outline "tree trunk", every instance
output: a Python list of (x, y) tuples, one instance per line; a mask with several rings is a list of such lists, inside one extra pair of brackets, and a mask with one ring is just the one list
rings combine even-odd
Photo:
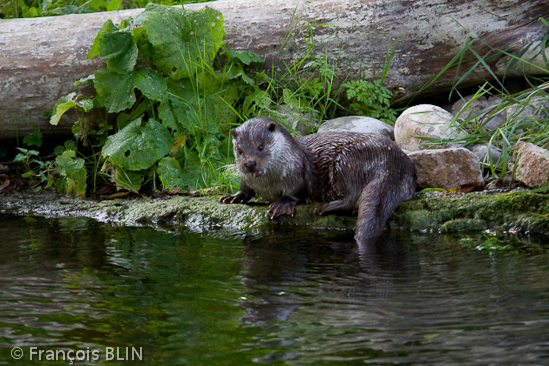
[[(426, 90), (421, 90), (425, 83), (444, 68), (461, 49), (472, 35), (481, 39), (475, 43), (475, 48), (480, 55), (486, 54), (490, 48), (505, 49), (512, 47), (516, 53), (532, 42), (542, 39), (548, 29), (538, 19), (549, 15), (549, 3), (544, 1), (452, 0), (378, 0), (220, 0), (213, 3), (186, 5), (186, 9), (200, 9), (206, 5), (221, 11), (224, 17), (227, 37), (233, 49), (254, 51), (266, 59), (266, 71), (272, 66), (278, 67), (292, 58), (303, 54), (308, 27), (298, 28), (296, 35), (287, 45), (288, 53), (278, 53), (290, 26), (298, 20), (298, 25), (312, 24), (316, 52), (333, 60), (339, 59), (338, 81), (350, 73), (350, 80), (363, 76), (370, 79), (375, 64), (377, 75), (381, 72), (389, 43), (399, 38), (386, 80), (386, 86), (403, 88), (407, 93), (402, 101), (407, 101), (420, 90), (424, 95), (446, 93), (454, 82), (455, 70), (440, 78)], [(139, 14), (143, 9), (52, 17), (0, 20), (0, 139), (26, 135), (33, 129), (39, 127), (47, 134), (68, 134), (75, 117), (63, 120), (59, 126), (52, 128), (43, 116), (43, 112), (52, 108), (59, 97), (80, 88), (74, 87), (74, 81), (87, 76), (105, 64), (100, 58), (86, 60), (86, 55), (103, 23), (110, 18), (117, 25), (122, 19)], [(478, 68), (466, 78), (466, 85), (479, 84), (492, 77), (486, 69)], [(510, 60), (500, 58), (491, 60), (492, 69), (499, 78), (503, 75)], [(524, 71), (518, 62), (508, 75), (539, 74), (543, 71), (530, 66)], [(461, 70), (477, 60), (462, 65)], [(92, 94), (89, 85), (85, 93)], [(539, 55), (533, 62), (541, 62)]]

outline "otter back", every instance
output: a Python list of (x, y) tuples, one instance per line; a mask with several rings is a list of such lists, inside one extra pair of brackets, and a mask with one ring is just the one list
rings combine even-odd
[(401, 202), (411, 199), (415, 192), (415, 168), (411, 160), (393, 141), (379, 134), (372, 134), (334, 131), (305, 136), (297, 139), (309, 156), (314, 156), (314, 166), (317, 176), (320, 201), (327, 202), (317, 210), (317, 214), (322, 215), (336, 211), (349, 211), (358, 212), (357, 231), (357, 239), (377, 236), (381, 234), (388, 218)]

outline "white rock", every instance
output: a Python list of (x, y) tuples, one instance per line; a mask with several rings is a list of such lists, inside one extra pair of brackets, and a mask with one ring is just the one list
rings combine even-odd
[(341, 117), (326, 121), (320, 126), (318, 132), (339, 131), (348, 131), (366, 133), (376, 133), (384, 135), (394, 140), (394, 130), (392, 126), (375, 118), (363, 116), (347, 116), (345, 117)]
[(422, 104), (407, 109), (398, 117), (395, 123), (394, 130), (395, 140), (401, 149), (410, 152), (428, 149), (448, 147), (458, 147), (464, 145), (460, 143), (444, 144), (445, 143), (435, 144), (427, 140), (420, 139), (417, 137), (425, 137), (441, 139), (460, 138), (467, 136), (456, 127), (451, 125), (453, 117), (450, 113), (439, 107), (434, 105)]

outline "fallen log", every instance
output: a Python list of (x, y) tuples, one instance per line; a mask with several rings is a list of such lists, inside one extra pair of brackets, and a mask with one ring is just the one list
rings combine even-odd
[[(291, 24), (306, 25), (309, 21), (313, 26), (315, 50), (333, 60), (339, 57), (341, 67), (337, 76), (340, 80), (350, 72), (350, 79), (372, 76), (374, 64), (379, 74), (387, 51), (387, 44), (399, 38), (386, 82), (390, 88), (402, 88), (407, 92), (403, 101), (409, 100), (461, 50), (471, 35), (479, 38), (476, 49), (481, 56), (491, 48), (520, 50), (541, 39), (547, 32), (547, 27), (538, 19), (549, 15), (549, 2), (527, 1), (503, 2), (494, 0), (457, 1), (445, 0), (426, 0), (414, 1), (394, 0), (372, 1), (308, 0), (221, 0), (216, 2), (186, 5), (188, 9), (197, 10), (207, 5), (220, 11), (224, 15), (227, 38), (233, 49), (254, 51), (266, 59), (265, 69), (270, 71), (271, 65), (278, 67), (303, 52), (307, 27), (298, 28), (295, 36), (287, 45), (288, 53), (279, 53)], [(37, 18), (0, 20), (0, 139), (23, 136), (39, 126), (46, 135), (70, 134), (70, 128), (75, 118), (65, 118), (53, 129), (43, 115), (44, 110), (50, 110), (60, 96), (79, 89), (74, 87), (74, 81), (87, 76), (105, 64), (100, 58), (86, 60), (86, 55), (103, 23), (110, 18), (116, 25), (123, 19), (140, 14), (142, 8), (122, 11)], [(453, 83), (455, 71), (449, 77), (441, 77), (424, 92), (431, 94), (446, 92)], [(493, 76), (485, 69), (479, 69), (469, 75), (463, 86), (481, 83)], [(512, 58), (496, 58), (490, 61), (495, 76), (502, 77)], [(541, 69), (516, 63), (514, 69), (508, 72), (507, 76), (545, 73)], [(543, 62), (542, 57), (538, 55), (529, 62), (534, 64)], [(534, 56), (537, 52), (533, 46), (529, 48)], [(94, 94), (88, 85), (87, 94)]]

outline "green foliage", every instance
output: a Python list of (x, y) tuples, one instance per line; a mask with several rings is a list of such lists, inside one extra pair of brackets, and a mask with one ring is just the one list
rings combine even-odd
[(392, 92), (382, 85), (382, 79), (378, 79), (373, 82), (365, 80), (352, 81), (344, 83), (343, 86), (347, 88), (347, 98), (355, 101), (351, 103), (351, 108), (360, 114), (379, 119), (392, 125), (396, 119), (396, 111), (390, 107), (390, 103), (392, 96)]
[[(322, 24), (313, 24), (308, 21), (306, 27), (297, 27), (301, 20), (297, 17), (292, 19), (293, 27), (290, 27), (288, 34), (279, 52), (282, 59), (286, 59), (286, 51), (285, 47), (301, 28), (306, 28), (307, 32), (300, 43), (306, 46), (303, 50), (292, 50), (293, 60), (290, 64), (286, 64), (281, 73), (273, 68), (269, 86), (265, 94), (258, 93), (249, 97), (254, 97), (250, 112), (275, 118), (292, 132), (292, 126), (285, 124), (288, 119), (295, 119), (307, 125), (307, 132), (316, 132), (321, 122), (349, 112), (361, 114), (381, 119), (389, 124), (393, 124), (396, 118), (396, 111), (389, 106), (393, 95), (383, 84), (389, 68), (398, 40), (394, 43), (389, 42), (382, 72), (380, 78), (376, 78), (374, 66), (373, 71), (373, 82), (365, 80), (346, 82), (347, 76), (340, 85), (334, 83), (340, 62), (339, 58), (332, 59), (327, 55), (321, 56), (315, 48), (315, 39), (313, 35), (313, 28), (325, 26)], [(353, 100), (348, 111), (341, 102), (346, 94), (347, 98)], [(294, 55), (303, 55), (298, 58)]]
[(83, 95), (78, 95), (74, 92), (60, 98), (57, 102), (52, 111), (50, 119), (50, 124), (56, 126), (59, 122), (63, 114), (67, 111), (72, 108), (76, 108), (82, 112), (86, 112), (90, 111), (93, 107), (93, 101), (89, 98)]
[(16, 155), (13, 161), (16, 162), (20, 162), (24, 164), (27, 171), (21, 175), (25, 178), (30, 178), (34, 176), (34, 170), (32, 169), (30, 164), (36, 160), (39, 156), (39, 152), (35, 150), (30, 150), (18, 147), (17, 149), (21, 152)]
[[(308, 23), (309, 31), (309, 37), (305, 39), (306, 49), (302, 50), (303, 56), (286, 65), (281, 72), (272, 69), (272, 76), (269, 80), (269, 86), (266, 92), (257, 92), (252, 96), (254, 101), (250, 105), (250, 112), (276, 119), (292, 132), (292, 127), (286, 124), (288, 117), (295, 119), (307, 125), (307, 132), (316, 132), (322, 120), (334, 118), (337, 111), (342, 109), (339, 100), (344, 90), (340, 87), (334, 87), (334, 80), (339, 59), (330, 60), (327, 55), (323, 57), (316, 55), (314, 39), (312, 35), (312, 29), (315, 25)], [(287, 42), (294, 34), (299, 20), (296, 20), (296, 26), (288, 35)], [(280, 52), (282, 58), (286, 51), (283, 47)]]
[(35, 146), (39, 149), (43, 142), (43, 136), (42, 131), (38, 128), (33, 130), (31, 134), (24, 137), (22, 142), (28, 146)]
[[(14, 159), (14, 162), (19, 162), (24, 166), (25, 172), (20, 175), (24, 178), (29, 178), (33, 184), (36, 180), (40, 183), (46, 183), (46, 188), (48, 188), (52, 185), (54, 177), (54, 165), (52, 161), (45, 162), (39, 159), (39, 152), (35, 150), (30, 150), (18, 147), (19, 152)], [(40, 186), (35, 189), (40, 190)]]
[(113, 178), (118, 188), (125, 189), (129, 190), (133, 192), (138, 192), (142, 185), (146, 172), (142, 171), (130, 171), (119, 167), (115, 167), (113, 173)]
[[(0, 18), (22, 18), (74, 14), (91, 13), (101, 11), (111, 11), (134, 8), (142, 8), (152, 1), (148, 0), (131, 0), (127, 1), (117, 0), (7, 0), (0, 3)], [(206, 2), (203, 0), (185, 0), (181, 1), (175, 0), (155, 0), (154, 3), (165, 5), (175, 5), (189, 3), (195, 3)]]
[[(45, 190), (54, 184), (58, 192), (75, 195), (85, 196), (86, 190), (86, 172), (84, 159), (76, 157), (76, 152), (73, 148), (70, 143), (66, 143), (61, 153), (61, 147), (55, 148), (60, 154), (55, 160), (43, 161), (39, 158), (39, 152), (36, 150), (30, 150), (22, 148), (17, 148), (19, 152), (14, 159), (14, 162), (19, 162), (24, 166), (25, 172), (21, 174), (21, 177), (30, 179), (31, 183), (44, 184)], [(41, 190), (43, 187), (38, 185), (34, 190)]]
[[(158, 180), (166, 190), (181, 187), (196, 189), (214, 186), (235, 187), (234, 173), (220, 168), (232, 163), (230, 129), (241, 121), (257, 115), (268, 115), (282, 121), (288, 116), (281, 115), (281, 109), (287, 109), (309, 123), (308, 132), (315, 132), (321, 121), (334, 117), (337, 110), (344, 110), (338, 101), (344, 93), (344, 86), (333, 87), (338, 61), (318, 56), (314, 51), (313, 25), (308, 25), (309, 35), (306, 41), (305, 56), (286, 66), (282, 73), (273, 73), (273, 78), (254, 71), (264, 61), (253, 52), (232, 50), (224, 43), (223, 16), (217, 11), (207, 7), (197, 12), (148, 3), (144, 12), (135, 18), (123, 20), (117, 28), (110, 19), (101, 26), (87, 57), (100, 57), (106, 61), (106, 66), (88, 77), (78, 81), (74, 84), (91, 83), (98, 94), (93, 98), (73, 93), (60, 98), (50, 115), (50, 123), (55, 126), (67, 111), (74, 107), (77, 117), (73, 130), (76, 138), (81, 140), (80, 149), (87, 148), (84, 153), (95, 186), (98, 177), (109, 178), (119, 187), (136, 192), (149, 181), (155, 188)], [(349, 88), (358, 96), (362, 109), (371, 113), (379, 112), (381, 118), (391, 117), (386, 89), (376, 81), (380, 88), (364, 90), (362, 82)], [(64, 191), (82, 194), (81, 178), (64, 169), (65, 181), (55, 185)], [(58, 148), (61, 154), (73, 149)], [(98, 0), (93, 0), (90, 4), (103, 4)], [(295, 26), (286, 41), (295, 34)], [(93, 109), (94, 120), (89, 113)]]
[(86, 192), (86, 170), (84, 166), (85, 162), (83, 158), (77, 158), (75, 150), (67, 150), (57, 157), (55, 161), (57, 165), (60, 176), (56, 183), (56, 188), (58, 192), (62, 192), (67, 194), (85, 196)]
[(374, 64), (373, 69), (373, 81), (363, 80), (350, 81), (343, 84), (343, 87), (347, 88), (347, 97), (351, 102), (350, 107), (355, 113), (379, 119), (393, 126), (396, 119), (397, 112), (391, 108), (391, 101), (393, 97), (393, 93), (383, 85), (388, 72), (390, 64), (396, 48), (400, 35), (393, 44), (390, 40), (387, 46), (387, 51), (380, 79), (376, 77), (376, 69)]
[(138, 55), (138, 49), (134, 42), (131, 34), (126, 32), (120, 31), (114, 25), (111, 20), (107, 20), (102, 27), (97, 36), (92, 47), (88, 53), (87, 58), (94, 57), (98, 55), (102, 58), (107, 60), (108, 69), (113, 72), (120, 74), (124, 74), (132, 71), (136, 63)]
[[(215, 57), (222, 44), (224, 34), (222, 14), (217, 11), (208, 7), (195, 12), (153, 4), (149, 4), (146, 11), (140, 16), (143, 28), (146, 32), (147, 41), (152, 45), (151, 54), (151, 59), (155, 66), (165, 74), (176, 80), (193, 76), (203, 67), (204, 63), (211, 63)], [(143, 33), (133, 30), (133, 34)]]
[[(263, 61), (258, 55), (244, 51), (233, 51), (223, 44), (223, 16), (217, 11), (207, 7), (199, 11), (149, 4), (140, 16), (124, 20), (118, 28), (109, 19), (101, 28), (87, 57), (100, 57), (106, 60), (106, 67), (96, 71), (94, 75), (76, 83), (92, 82), (98, 95), (92, 99), (73, 93), (61, 98), (54, 108), (50, 121), (54, 126), (68, 109), (76, 107), (78, 119), (72, 131), (86, 144), (88, 138), (94, 152), (100, 151), (99, 156), (91, 158), (97, 168), (99, 161), (105, 161), (102, 171), (109, 174), (119, 187), (138, 192), (146, 176), (154, 184), (157, 176), (164, 188), (189, 187), (199, 189), (214, 184), (227, 184), (219, 167), (231, 163), (229, 131), (242, 117), (245, 97), (259, 89), (259, 82), (253, 69)], [(107, 112), (98, 125), (90, 122), (87, 113), (92, 107)], [(108, 123), (110, 114), (117, 114), (115, 126)]]
[(63, 145), (56, 146), (54, 150), (54, 154), (56, 155), (60, 155), (63, 154), (64, 151), (69, 150), (76, 150), (77, 148), (76, 144), (74, 140), (66, 140)]

